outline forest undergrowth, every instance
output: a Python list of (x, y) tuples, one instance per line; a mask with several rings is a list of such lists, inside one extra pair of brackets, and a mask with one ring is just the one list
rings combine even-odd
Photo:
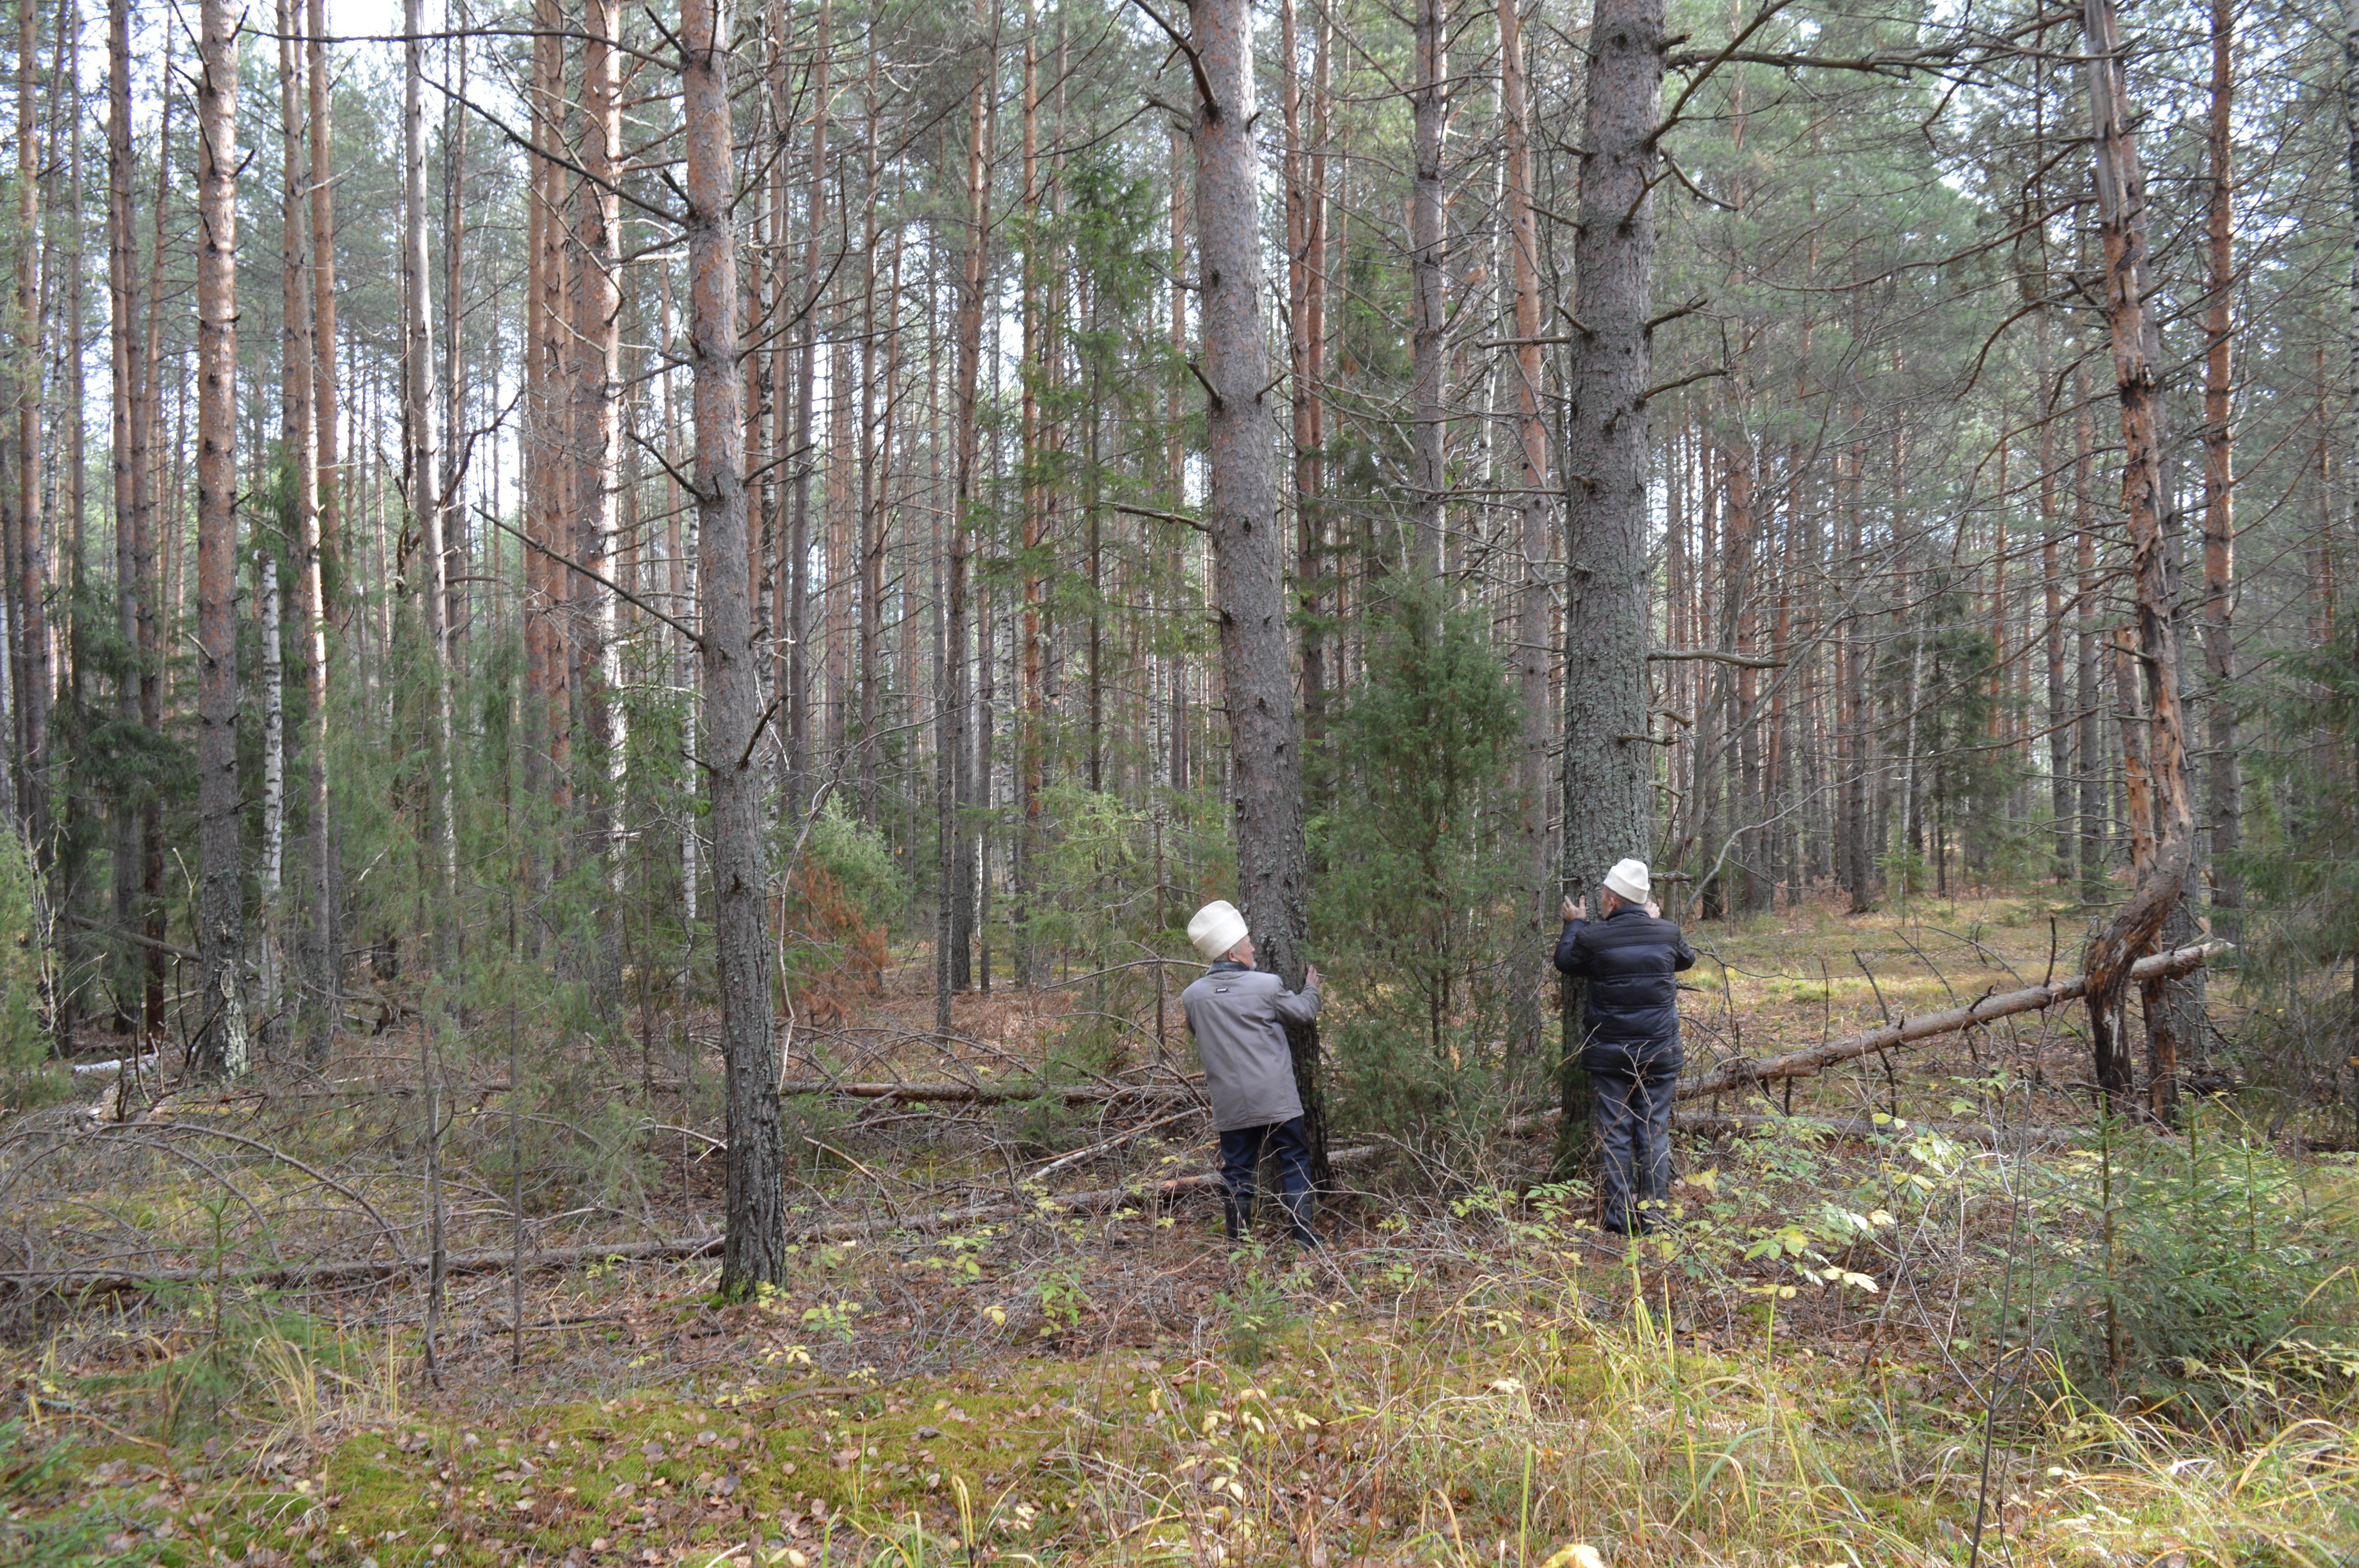
[[(2038, 1013), (1690, 1112), (1671, 1228), (1632, 1244), (1595, 1230), (1582, 1186), (1547, 1183), (1553, 1130), (1501, 1101), (1486, 1138), (1450, 1126), (1355, 1138), (1321, 1253), (1225, 1242), (1203, 1187), (1154, 1188), (1210, 1166), (1174, 1003), (1135, 989), (1106, 1003), (1089, 978), (960, 999), (954, 1049), (927, 1036), (919, 952), (864, 1007), (797, 1033), (788, 1082), (966, 1084), (976, 1098), (796, 1092), (788, 1101), (798, 1266), (790, 1288), (740, 1307), (712, 1302), (719, 1112), (690, 1016), (635, 1016), (630, 1051), (565, 1051), (506, 1016), (449, 1021), (420, 1047), (417, 1011), (310, 1070), (278, 1061), (224, 1095), (127, 1082), (0, 1120), (0, 1207), (10, 1215), (0, 1559), (47, 1563), (788, 1564), (824, 1563), (1578, 1563), (2347, 1564), (2359, 1555), (2359, 1172), (2299, 1117), (2234, 1087), (2228, 1052), (2174, 1134), (2094, 1118), (2077, 1017)], [(1702, 925), (1686, 1008), (1692, 1065), (1776, 1052), (2041, 979), (2053, 953), (2049, 906), (2017, 898), (1849, 919), (1815, 904), (1739, 926)], [(2230, 975), (2210, 991), (2223, 1041), (2248, 1032)], [(450, 1273), (429, 1314), (435, 1214)]]

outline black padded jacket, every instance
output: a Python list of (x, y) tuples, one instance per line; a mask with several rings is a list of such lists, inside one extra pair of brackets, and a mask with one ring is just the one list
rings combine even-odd
[(1648, 915), (1642, 907), (1625, 904), (1600, 921), (1573, 920), (1565, 925), (1554, 955), (1555, 967), (1565, 975), (1587, 979), (1587, 1044), (1592, 1046), (1678, 1048), (1677, 972), (1690, 968), (1697, 957), (1674, 923)]

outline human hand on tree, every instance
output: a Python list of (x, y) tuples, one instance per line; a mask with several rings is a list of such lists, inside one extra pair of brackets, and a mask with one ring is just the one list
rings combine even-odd
[(1567, 896), (1562, 900), (1561, 910), (1562, 918), (1567, 921), (1586, 920), (1586, 897), (1577, 900)]

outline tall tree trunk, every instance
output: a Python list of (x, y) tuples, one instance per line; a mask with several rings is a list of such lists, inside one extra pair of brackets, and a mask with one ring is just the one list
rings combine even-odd
[(469, 239), (466, 224), (468, 47), (463, 9), (450, 23), (457, 36), (447, 39), (441, 155), (443, 164), (442, 258), (444, 312), (441, 379), (443, 446), (438, 489), (444, 513), (446, 657), (454, 668), (462, 668), (461, 651), (468, 633), (468, 523), (462, 488), (470, 451), (463, 437), (465, 413), (463, 254)]
[[(109, 0), (108, 265), (110, 320), (112, 494), (115, 546), (117, 633), (125, 650), (137, 651), (143, 578), (137, 556), (136, 496), (137, 466), (145, 457), (138, 395), (145, 379), (138, 306), (139, 297), (133, 187), (136, 160), (131, 133), (130, 0)], [(118, 796), (112, 832), (113, 920), (125, 933), (138, 928), (142, 844), (139, 789), (125, 785)], [(141, 725), (138, 661), (125, 660), (116, 701), (118, 720), (127, 732)], [(117, 1028), (127, 1028), (136, 1012), (129, 999), (138, 985), (139, 963), (130, 958), (117, 968)]]
[(877, 117), (879, 52), (872, 52), (867, 89), (868, 147), (864, 186), (863, 321), (859, 351), (861, 478), (858, 557), (856, 803), (861, 822), (877, 827), (881, 659), (883, 655), (882, 606), (887, 485), (891, 465), (890, 416), (898, 346), (896, 276), (888, 281), (885, 305), (892, 341), (885, 356), (883, 429), (879, 429), (877, 364), (880, 335), (877, 255), (880, 242), (881, 128)]
[[(282, 157), (281, 444), (294, 500), (298, 533), (293, 544), (306, 656), (311, 653), (311, 596), (307, 576), (315, 567), (319, 524), (314, 441), (315, 356), (311, 338), (312, 297), (308, 268), (309, 228), (306, 192), (308, 164), (302, 139), (302, 94), (299, 51), (302, 39), (302, 18), (298, 0), (278, 0), (278, 75)], [(266, 1020), (278, 1013), (284, 944), (284, 734), (283, 673), (276, 625), (266, 632), (266, 692), (277, 687), (282, 695), (266, 704), (266, 729), (275, 709), (280, 737), (266, 761), (265, 920), (263, 1012)], [(256, 566), (269, 574), (264, 608), (266, 624), (277, 620), (277, 570), (275, 556)], [(270, 768), (279, 768), (277, 821), (272, 820)]]
[(38, 233), (42, 151), (38, 134), (38, 8), (32, 0), (18, 0), (17, 213), (16, 314), (15, 322), (16, 443), (13, 476), (16, 481), (15, 562), (18, 579), (13, 617), (18, 645), (18, 718), (21, 774), (18, 805), (22, 824), (38, 856), (49, 859), (49, 722), (54, 680), (45, 597), (48, 575), (45, 566), (42, 478), (42, 374), (46, 353)]
[(193, 1045), (193, 1068), (205, 1076), (238, 1076), (249, 1066), (245, 985), (237, 732), (237, 633), (234, 604), (237, 552), (236, 366), (236, 169), (237, 24), (229, 0), (202, 0), (199, 81), (198, 410), (199, 923), (201, 1027)]
[[(560, 166), (554, 157), (534, 159), (531, 182), (535, 241), (529, 265), (527, 346), (532, 375), (528, 410), (524, 527), (533, 542), (560, 549), (567, 542), (571, 464), (569, 448), (571, 401), (565, 393), (567, 245)], [(534, 741), (526, 752), (527, 793), (547, 796), (560, 816), (566, 810), (570, 756), (570, 681), (560, 613), (568, 586), (559, 567), (541, 550), (527, 550), (524, 568), (532, 589), (525, 618), (527, 681), (532, 694), (527, 722)], [(532, 77), (535, 145), (554, 147), (563, 135), (564, 43), (559, 0), (535, 0)], [(537, 880), (550, 869), (545, 860), (534, 871)]]
[(310, 259), (312, 295), (309, 338), (313, 358), (310, 410), (312, 499), (298, 545), (297, 569), (309, 721), (307, 783), (309, 800), (307, 861), (310, 906), (310, 979), (321, 1021), (307, 1044), (313, 1062), (322, 1060), (339, 1012), (342, 933), (335, 894), (329, 802), (328, 615), (324, 587), (327, 553), (335, 548), (342, 500), (335, 367), (334, 239), (331, 201), (332, 135), (325, 49), (324, 0), (308, 0), (309, 189)]
[[(167, 85), (159, 109), (154, 220), (142, 344), (145, 371), (134, 411), (133, 498), (135, 568), (139, 582), (138, 637), (140, 725), (150, 739), (161, 734), (165, 691), (163, 581), (157, 549), (161, 447), (162, 369), (161, 331), (168, 225), (165, 216), (172, 184), (169, 151), (176, 95), (171, 92), (177, 33), (167, 28), (162, 77)], [(150, 787), (141, 804), (140, 901), (146, 937), (147, 978), (142, 1008), (143, 1028), (149, 1038), (159, 1040), (165, 1029), (165, 955), (160, 945), (167, 931), (161, 791)], [(173, 559), (179, 556), (175, 525)]]
[(1321, 385), (1323, 364), (1326, 200), (1323, 171), (1328, 27), (1321, 23), (1312, 85), (1313, 108), (1309, 146), (1303, 141), (1296, 0), (1284, 0), (1280, 8), (1285, 147), (1283, 169), (1288, 255), (1288, 339), (1297, 534), (1296, 579), (1299, 611), (1304, 743), (1316, 748), (1324, 729), (1326, 674), (1320, 582), (1326, 570), (1324, 518), (1321, 503), (1323, 419)]
[[(1656, 238), (1651, 189), (1660, 159), (1658, 122), (1666, 49), (1662, 0), (1599, 0), (1592, 29), (1575, 257), (1584, 329), (1572, 335), (1564, 468), (1567, 473), (1562, 886), (1592, 895), (1618, 858), (1649, 853), (1653, 834), (1647, 684), (1649, 308)], [(1580, 1065), (1582, 988), (1567, 984), (1563, 1002), (1561, 1163), (1585, 1155), (1588, 1087)]]
[(1540, 337), (1543, 308), (1538, 267), (1527, 91), (1518, 0), (1498, 0), (1498, 22), (1502, 65), (1501, 94), (1506, 146), (1506, 188), (1507, 232), (1514, 291), (1512, 373), (1516, 396), (1517, 451), (1516, 510), (1521, 518), (1515, 665), (1525, 710), (1516, 782), (1523, 799), (1519, 825), (1527, 881), (1527, 914), (1536, 930), (1546, 925), (1554, 892), (1547, 778), (1550, 741), (1548, 558), (1550, 485), (1546, 422), (1539, 403), (1544, 363)]
[(1026, 0), (1020, 120), (1022, 209), (1029, 221), (1023, 233), (1018, 476), (1020, 504), (1021, 615), (1017, 629), (1018, 691), (1014, 723), (1017, 828), (1010, 859), (1015, 899), (1015, 975), (1018, 984), (1029, 982), (1031, 956), (1025, 930), (1029, 914), (1031, 865), (1043, 782), (1041, 718), (1044, 576), (1039, 566), (1049, 504), (1042, 408), (1052, 351), (1048, 345), (1050, 260), (1044, 265), (1043, 251), (1055, 243), (1049, 234), (1038, 156), (1038, 22), (1037, 0)]
[[(2350, 268), (2347, 287), (2346, 366), (2343, 385), (2345, 420), (2359, 419), (2359, 0), (2343, 0), (2343, 69), (2341, 94), (2345, 136), (2346, 218), (2352, 223)], [(2355, 521), (2359, 521), (2359, 485), (2354, 485), (2344, 499)]]
[(940, 756), (938, 807), (940, 816), (940, 913), (938, 916), (937, 1026), (950, 1028), (951, 995), (972, 985), (971, 947), (974, 921), (974, 843), (962, 817), (971, 793), (974, 745), (968, 599), (972, 530), (980, 474), (978, 386), (989, 241), (989, 163), (993, 107), (990, 96), (995, 51), (987, 12), (978, 0), (974, 46), (980, 57), (969, 99), (965, 208), (968, 232), (962, 275), (956, 328), (955, 466), (945, 593), (948, 713)]
[(810, 796), (810, 720), (809, 661), (806, 637), (810, 580), (810, 498), (819, 289), (826, 207), (825, 179), (830, 97), (832, 0), (821, 0), (816, 28), (812, 69), (812, 135), (805, 217), (807, 231), (799, 308), (804, 313), (799, 330), (792, 437), (785, 453), (793, 462), (786, 548), (789, 557), (783, 586), (788, 597), (785, 650), (775, 677), (784, 683), (788, 733), (782, 810), (798, 816)]
[[(581, 178), (576, 195), (575, 397), (576, 480), (574, 558), (611, 579), (616, 553), (619, 450), (617, 415), (620, 376), (619, 201), (615, 188), (622, 176), (619, 57), (615, 36), (621, 8), (613, 0), (587, 0), (582, 59)], [(572, 589), (579, 711), (590, 752), (603, 776), (582, 780), (591, 807), (591, 828), (602, 857), (614, 854), (622, 816), (619, 785), (625, 740), (616, 728), (613, 694), (620, 683), (617, 600), (613, 591), (585, 574), (575, 574)]]
[(2073, 377), (2076, 614), (2074, 765), (2078, 795), (2075, 816), (2081, 902), (2093, 906), (2101, 901), (2104, 889), (2103, 740), (2100, 703), (2098, 581), (2095, 535), (2093, 473), (2093, 426), (2085, 375), (2077, 370)]
[(421, 599), (427, 630), (431, 734), (428, 737), (429, 843), (435, 962), (445, 968), (454, 958), (453, 901), (457, 881), (452, 779), (453, 742), (448, 665), (448, 577), (444, 543), (445, 497), (438, 493), (439, 405), (435, 390), (434, 342), (426, 219), (427, 152), (425, 139), (423, 59), (425, 48), (420, 0), (404, 0), (404, 195), (402, 277), (406, 306), (402, 355), (404, 429), (412, 513), (419, 529), (427, 580), (414, 589)]
[(2207, 665), (2208, 826), (2211, 902), (2227, 935), (2237, 935), (2244, 897), (2234, 862), (2241, 843), (2241, 768), (2236, 748), (2233, 621), (2235, 600), (2232, 406), (2234, 270), (2233, 228), (2234, 0), (2212, 0), (2212, 73), (2208, 148), (2205, 407), (2204, 422), (2203, 637)]
[(262, 838), (259, 871), (260, 912), (263, 928), (259, 959), (258, 1029), (266, 1044), (277, 1039), (275, 1020), (280, 1006), (281, 955), (280, 905), (283, 884), (285, 834), (285, 748), (281, 592), (276, 554), (265, 545), (253, 551), (257, 598), (262, 665)]
[[(2122, 1000), (2129, 965), (2147, 950), (2182, 894), (2195, 840), (2187, 769), (2172, 563), (2167, 546), (2171, 501), (2165, 464), (2169, 440), (2158, 325), (2148, 308), (2147, 198), (2143, 168), (2129, 129), (2132, 118), (2113, 0), (2087, 0), (2084, 25), (2105, 294), (2125, 451), (2122, 494), (2130, 543), (2137, 656), (2145, 696), (2144, 735), (2135, 736), (2139, 716), (2125, 715), (2125, 774), (2136, 880), (2133, 892), (2087, 945), (2084, 962), (2097, 1082), (2117, 1108), (2126, 1099), (2133, 1083), (2132, 1059), (2122, 1036)], [(2167, 1120), (2175, 1108), (2175, 1063), (2165, 1049), (2150, 1064), (2151, 1109)], [(2165, 1011), (2159, 984), (2147, 989), (2146, 1006), (2150, 1024)]]
[(1447, 0), (1414, 0), (1410, 218), (1412, 311), (1411, 479), (1414, 527), (1409, 566), (1411, 577), (1440, 574), (1444, 565), (1447, 414), (1445, 405), (1447, 215), (1445, 190), (1444, 146), (1450, 106), (1447, 50)]
[(753, 756), (760, 706), (748, 577), (734, 566), (746, 557), (747, 537), (734, 225), (726, 22), (722, 0), (684, 0), (681, 14), (682, 66), (699, 530), (710, 567), (701, 575), (703, 658), (714, 882), (716, 978), (725, 1070), (726, 1227), (720, 1287), (725, 1297), (741, 1298), (784, 1281), (782, 1149), (771, 1021), (759, 767)]
[[(1285, 539), (1277, 497), (1277, 453), (1267, 401), (1270, 378), (1264, 312), (1251, 7), (1247, 0), (1190, 0), (1190, 30), (1201, 77), (1193, 137), (1203, 378), (1208, 392), (1206, 524), (1213, 548), (1215, 610), (1230, 728), (1234, 817), (1240, 897), (1262, 963), (1292, 988), (1302, 984), (1310, 888), (1302, 801), (1302, 770), (1283, 577)], [(1329, 1184), (1316, 1022), (1288, 1029), (1317, 1184)]]

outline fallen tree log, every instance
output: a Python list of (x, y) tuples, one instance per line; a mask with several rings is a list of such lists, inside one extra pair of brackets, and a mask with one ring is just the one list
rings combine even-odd
[(1003, 1082), (973, 1085), (953, 1081), (928, 1082), (842, 1082), (821, 1079), (782, 1081), (777, 1091), (782, 1096), (833, 1096), (901, 1102), (998, 1104), (1055, 1097), (1069, 1104), (1101, 1104), (1130, 1099), (1165, 1099), (1194, 1097), (1201, 1091), (1189, 1083), (1129, 1086), (1025, 1084)]
[[(2081, 999), (2086, 990), (2086, 977), (2078, 977), (2005, 993), (1990, 993), (1965, 1006), (1894, 1022), (1759, 1062), (1742, 1059), (1724, 1063), (1695, 1078), (1681, 1081), (1675, 1097), (1682, 1101), (1720, 1094), (1761, 1082), (1812, 1076), (1833, 1065), (2015, 1015)], [(2184, 976), (2233, 946), (2216, 939), (2142, 958), (2129, 971), (2133, 983)]]
[(2083, 1130), (2043, 1125), (1999, 1125), (1972, 1120), (1881, 1121), (1866, 1115), (1842, 1119), (1767, 1113), (1721, 1113), (1703, 1111), (1675, 1111), (1672, 1124), (1676, 1130), (1704, 1134), (1738, 1134), (1767, 1130), (1791, 1130), (1835, 1139), (1863, 1139), (1928, 1130), (1959, 1142), (1974, 1143), (1985, 1148), (2017, 1149), (2069, 1143), (2087, 1135)]
[[(1838, 1119), (1801, 1114), (1676, 1111), (1672, 1119), (1673, 1130), (1707, 1135), (1733, 1135), (1768, 1130), (1799, 1131), (1835, 1139), (1864, 1139), (1919, 1130), (1934, 1132), (1957, 1141), (1975, 1143), (1986, 1148), (2043, 1146), (2071, 1142), (2085, 1135), (2082, 1130), (2041, 1125), (1995, 1126), (1987, 1122), (1962, 1120), (1877, 1120), (1870, 1115)], [(1509, 1135), (1528, 1132), (1561, 1119), (1561, 1108), (1551, 1108), (1510, 1118), (1501, 1123), (1501, 1131)]]
[[(138, 1271), (93, 1270), (0, 1271), (0, 1285), (20, 1294), (102, 1295), (134, 1292), (174, 1283), (209, 1283), (223, 1279), (250, 1287), (283, 1289), (370, 1284), (420, 1272), (423, 1260), (328, 1260), (250, 1270), (195, 1268)], [(896, 1234), (922, 1235), (984, 1220), (1010, 1218), (1027, 1212), (1072, 1214), (1100, 1212), (1215, 1188), (1222, 1179), (1215, 1173), (1201, 1173), (1148, 1183), (1041, 1195), (1029, 1206), (1000, 1198), (913, 1217), (880, 1217), (810, 1227), (788, 1233), (788, 1243), (807, 1245)], [(683, 1260), (718, 1252), (724, 1238), (717, 1235), (525, 1251), (520, 1262), (527, 1270), (562, 1269), (618, 1260)], [(445, 1260), (445, 1275), (495, 1272), (513, 1267), (519, 1260), (511, 1249), (452, 1254)], [(1369, 1161), (1384, 1151), (1371, 1144), (1332, 1153), (1331, 1165)]]

